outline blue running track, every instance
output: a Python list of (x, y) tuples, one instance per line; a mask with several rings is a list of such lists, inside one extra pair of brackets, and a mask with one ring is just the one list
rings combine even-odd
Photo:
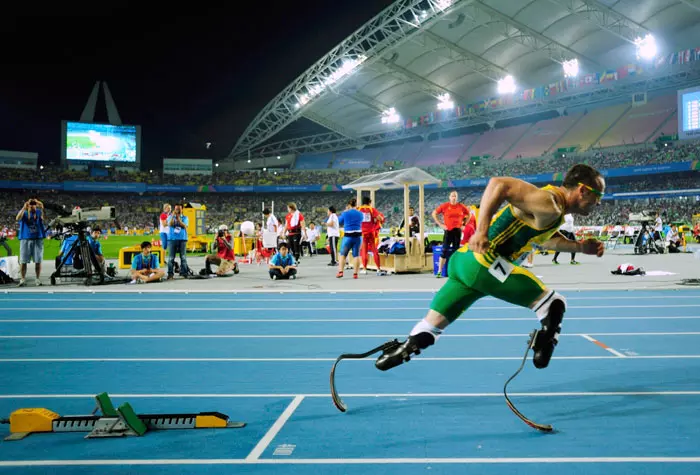
[(684, 290), (570, 292), (561, 340), (549, 368), (537, 371), (530, 362), (510, 387), (516, 407), (536, 421), (555, 425), (556, 434), (534, 432), (511, 413), (502, 397), (503, 382), (517, 369), (530, 331), (538, 325), (532, 312), (491, 299), (484, 299), (450, 327), (438, 344), (410, 362), (384, 374), (374, 368), (372, 359), (342, 362), (337, 373), (338, 389), (351, 410), (343, 415), (335, 409), (328, 394), (328, 374), (335, 357), (342, 352), (363, 352), (393, 337), (402, 338), (426, 312), (432, 293), (255, 293), (243, 294), (13, 293), (0, 295), (0, 419), (19, 408), (44, 407), (63, 415), (90, 414), (94, 395), (107, 390), (116, 406), (128, 400), (138, 413), (176, 413), (218, 411), (249, 424), (243, 429), (162, 431), (135, 438), (84, 440), (84, 433), (36, 434), (17, 442), (0, 442), (0, 473), (23, 474), (185, 474), (244, 473), (305, 475), (310, 473), (360, 475), (393, 473), (416, 474), (477, 473), (487, 475), (535, 473), (539, 475), (599, 473), (680, 475), (700, 472), (700, 290)]

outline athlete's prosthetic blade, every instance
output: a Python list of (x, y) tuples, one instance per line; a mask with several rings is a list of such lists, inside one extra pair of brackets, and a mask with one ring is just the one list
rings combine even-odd
[(358, 354), (341, 354), (336, 360), (330, 372), (330, 382), (331, 394), (334, 405), (342, 412), (347, 412), (347, 407), (341, 399), (337, 392), (335, 382), (335, 373), (338, 363), (344, 359), (362, 359), (372, 355), (381, 351), (390, 351), (401, 345), (401, 344), (398, 340), (394, 339), (364, 353)]
[(527, 360), (527, 357), (531, 349), (533, 349), (534, 344), (537, 339), (538, 334), (541, 330), (534, 330), (530, 335), (526, 351), (520, 366), (516, 372), (508, 379), (504, 385), (503, 393), (507, 404), (514, 414), (520, 418), (524, 422), (531, 427), (543, 432), (553, 432), (554, 430), (552, 426), (537, 423), (529, 419), (520, 412), (514, 405), (509, 398), (507, 392), (507, 386), (522, 370)]

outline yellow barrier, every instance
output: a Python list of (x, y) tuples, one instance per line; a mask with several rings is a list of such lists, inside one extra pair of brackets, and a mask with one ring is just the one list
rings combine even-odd
[[(141, 253), (141, 248), (139, 244), (134, 246), (124, 247), (119, 250), (119, 263), (118, 267), (121, 269), (127, 269), (131, 268), (131, 265), (134, 255)], [(161, 246), (152, 246), (151, 253), (158, 256), (160, 267), (163, 268), (165, 263), (165, 253)]]

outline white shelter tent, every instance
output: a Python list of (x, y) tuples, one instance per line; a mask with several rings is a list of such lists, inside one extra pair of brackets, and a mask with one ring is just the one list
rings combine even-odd
[[(363, 191), (369, 191), (371, 200), (375, 204), (375, 191), (404, 189), (403, 213), (406, 230), (405, 235), (406, 255), (394, 255), (394, 272), (414, 272), (429, 268), (430, 263), (426, 261), (424, 241), (424, 218), (425, 214), (424, 191), (425, 185), (442, 183), (438, 179), (418, 167), (405, 169), (364, 176), (342, 187), (344, 189), (356, 190), (358, 203), (360, 205)], [(408, 230), (410, 219), (408, 211), (410, 206), (410, 190), (411, 186), (417, 186), (419, 193), (419, 202), (420, 230), (418, 238), (411, 238)]]

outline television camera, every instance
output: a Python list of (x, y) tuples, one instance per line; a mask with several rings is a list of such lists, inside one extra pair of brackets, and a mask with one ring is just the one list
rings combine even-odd
[[(66, 210), (64, 206), (52, 205), (45, 205), (45, 207), (54, 211), (59, 215), (48, 224), (57, 231), (54, 237), (61, 238), (64, 245), (69, 238), (71, 240), (68, 249), (64, 249), (55, 270), (51, 275), (51, 285), (56, 285), (56, 278), (85, 278), (85, 286), (94, 283), (105, 284), (105, 272), (88, 240), (87, 229), (91, 224), (102, 221), (115, 222), (118, 227), (115, 207), (105, 206), (98, 208), (76, 208), (71, 211)], [(72, 261), (73, 270), (66, 272), (64, 268)]]
[(640, 254), (655, 253), (660, 254), (665, 253), (665, 247), (661, 237), (654, 232), (653, 228), (650, 228), (650, 223), (654, 223), (656, 218), (655, 212), (645, 210), (638, 213), (630, 213), (629, 218), (630, 223), (635, 222), (639, 222), (641, 226), (640, 230), (633, 236), (634, 248), (634, 254)]

